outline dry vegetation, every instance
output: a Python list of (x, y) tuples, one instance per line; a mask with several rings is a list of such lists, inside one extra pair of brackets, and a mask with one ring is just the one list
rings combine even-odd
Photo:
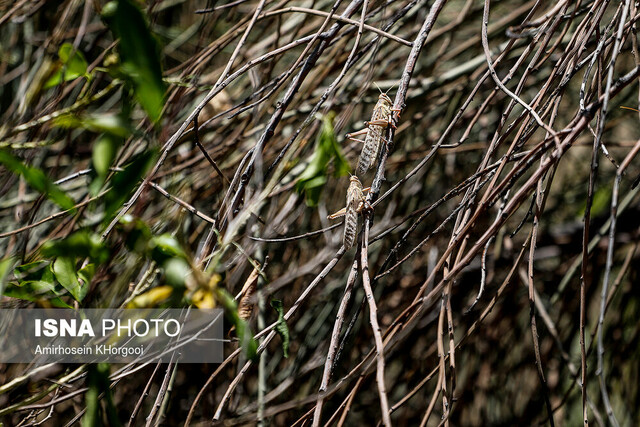
[[(230, 318), (245, 318), (257, 337), (257, 356), (232, 333), (221, 365), (168, 364), (112, 367), (1, 365), (0, 416), (6, 425), (117, 423), (253, 425), (536, 425), (638, 425), (640, 340), (637, 318), (640, 254), (638, 164), (639, 113), (619, 108), (639, 106), (640, 57), (636, 33), (640, 10), (633, 1), (401, 0), (397, 1), (243, 0), (226, 3), (172, 0), (121, 4), (143, 13), (113, 14), (114, 3), (72, 0), (61, 2), (0, 1), (0, 248), (5, 306), (71, 305), (80, 307), (222, 305)], [(362, 145), (344, 138), (368, 121), (379, 93), (375, 82), (400, 110), (374, 169), (359, 178), (372, 189), (359, 220), (358, 247), (343, 250), (341, 223), (327, 220), (327, 215), (340, 209)], [(72, 291), (60, 274), (50, 275), (50, 264), (64, 258), (78, 271), (94, 264), (94, 274)], [(76, 236), (76, 252), (62, 254), (56, 245)], [(280, 321), (274, 300), (281, 300), (289, 333)], [(239, 300), (240, 311), (221, 296), (225, 290)], [(129, 243), (144, 234), (144, 249)]]

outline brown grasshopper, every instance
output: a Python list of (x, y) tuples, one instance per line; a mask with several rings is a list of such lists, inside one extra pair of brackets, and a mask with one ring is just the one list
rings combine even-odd
[(350, 249), (354, 244), (357, 230), (358, 215), (368, 204), (365, 198), (364, 193), (370, 190), (369, 186), (364, 190), (361, 183), (357, 176), (351, 176), (346, 198), (346, 207), (328, 216), (328, 219), (335, 219), (345, 215), (344, 227), (343, 244), (346, 250)]
[[(392, 108), (392, 102), (389, 96), (385, 93), (381, 92), (373, 112), (371, 120), (365, 123), (365, 129), (352, 133), (346, 135), (347, 138), (354, 141), (362, 142), (364, 145), (358, 161), (356, 172), (359, 175), (363, 175), (369, 169), (374, 166), (376, 160), (382, 143), (384, 130), (390, 125), (395, 128), (392, 113), (401, 111)], [(366, 134), (364, 141), (353, 137)]]

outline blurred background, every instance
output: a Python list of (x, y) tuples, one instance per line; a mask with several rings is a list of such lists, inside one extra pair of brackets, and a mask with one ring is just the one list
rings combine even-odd
[[(637, 320), (639, 269), (639, 117), (637, 4), (630, 1), (365, 1), (281, 0), (105, 2), (104, 1), (0, 1), (0, 285), (3, 307), (221, 307), (226, 310), (225, 361), (222, 365), (0, 365), (0, 418), (7, 426), (20, 425), (306, 425), (379, 425), (386, 407), (393, 425), (579, 425), (638, 425), (639, 335)], [(344, 207), (346, 191), (363, 145), (344, 136), (366, 128), (381, 90), (401, 109), (396, 129), (386, 128), (376, 168), (359, 177), (365, 187), (373, 185), (372, 208), (360, 215), (357, 248), (341, 249), (343, 224), (326, 217)]]

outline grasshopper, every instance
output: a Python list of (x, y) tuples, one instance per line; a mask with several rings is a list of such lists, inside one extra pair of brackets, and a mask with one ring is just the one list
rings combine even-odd
[(328, 219), (335, 219), (345, 215), (343, 243), (346, 250), (350, 249), (354, 244), (356, 235), (358, 219), (358, 215), (368, 204), (363, 193), (369, 191), (369, 187), (363, 189), (362, 185), (359, 179), (355, 175), (350, 177), (350, 184), (347, 191), (346, 202), (346, 207), (328, 216)]
[[(374, 166), (376, 160), (382, 143), (384, 130), (390, 125), (395, 128), (392, 113), (400, 111), (392, 108), (392, 102), (389, 96), (385, 93), (381, 92), (373, 112), (371, 120), (365, 123), (365, 129), (352, 133), (346, 135), (347, 138), (354, 141), (362, 142), (364, 145), (358, 161), (356, 172), (359, 175), (365, 174), (367, 170)], [(353, 137), (366, 134), (364, 141)]]

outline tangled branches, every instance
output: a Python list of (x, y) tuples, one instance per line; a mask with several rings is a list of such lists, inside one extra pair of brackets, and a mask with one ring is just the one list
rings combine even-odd
[[(44, 2), (7, 4), (0, 20), (2, 103), (1, 147), (31, 169), (0, 169), (0, 247), (16, 265), (39, 260), (42, 243), (88, 229), (110, 250), (110, 260), (99, 266), (81, 306), (124, 305), (167, 281), (163, 265), (126, 245), (130, 218), (140, 219), (155, 234), (172, 234), (185, 250), (193, 276), (220, 274), (220, 286), (257, 310), (250, 322), (259, 344), (256, 357), (247, 359), (232, 332), (225, 361), (219, 366), (156, 365), (126, 366), (110, 372), (111, 388), (120, 420), (173, 425), (209, 421), (227, 424), (317, 425), (394, 424), (448, 425), (637, 423), (637, 329), (635, 316), (638, 246), (638, 115), (618, 107), (638, 107), (640, 64), (636, 27), (640, 14), (634, 1), (539, 2), (449, 0), (276, 2), (242, 0), (219, 5), (152, 1), (145, 11), (151, 30), (162, 43), (163, 83), (167, 88), (160, 120), (139, 94), (144, 84), (113, 64), (126, 60), (125, 42), (93, 2), (71, 2), (60, 12)], [(53, 365), (44, 369), (18, 366), (3, 367), (0, 414), (13, 423), (51, 419), (73, 423), (83, 415), (86, 369)], [(342, 248), (341, 228), (327, 223), (327, 213), (344, 207), (344, 194), (362, 146), (343, 135), (362, 128), (379, 94), (375, 84), (390, 94), (395, 112), (373, 170), (360, 179), (370, 187), (355, 249)], [(281, 298), (291, 340), (290, 357), (284, 358), (281, 324), (267, 302)], [(72, 201), (35, 187), (25, 171), (40, 170)], [(243, 284), (254, 270), (262, 273), (254, 295), (242, 295)], [(186, 281), (182, 304), (194, 304), (194, 285)], [(106, 146), (114, 151), (105, 167), (100, 160)], [(12, 292), (4, 303), (29, 299)], [(83, 74), (69, 74), (86, 57)], [(100, 141), (107, 135), (118, 140), (110, 145)], [(69, 43), (66, 62), (59, 47)], [(58, 21), (50, 27), (42, 22), (53, 16)]]

